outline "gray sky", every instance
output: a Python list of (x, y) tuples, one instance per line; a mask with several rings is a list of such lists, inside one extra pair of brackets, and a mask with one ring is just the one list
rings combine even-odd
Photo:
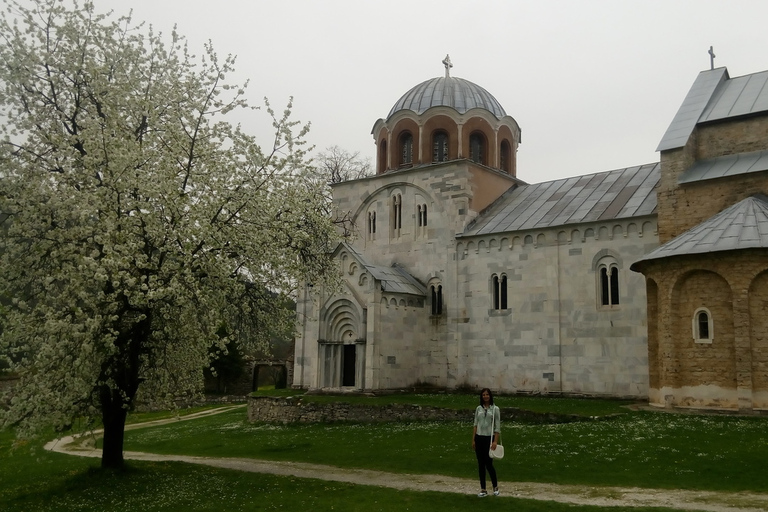
[[(768, 69), (767, 2), (763, 0), (482, 0), (388, 0), (384, 2), (361, 0), (94, 0), (98, 11), (113, 9), (120, 15), (133, 8), (134, 18), (152, 24), (155, 29), (168, 34), (175, 23), (196, 52), (210, 38), (219, 54), (237, 54), (238, 79), (251, 79), (248, 96), (253, 105), (266, 95), (278, 112), (293, 95), (295, 118), (312, 124), (309, 140), (320, 150), (334, 144), (373, 160), (375, 145), (370, 133), (375, 120), (385, 117), (398, 98), (417, 83), (445, 74), (441, 60), (449, 53), (454, 66), (451, 73), (488, 89), (523, 129), (518, 156), (518, 178), (531, 183), (659, 161), (655, 148), (699, 72), (710, 68), (708, 48), (714, 46), (716, 67), (726, 66), (732, 78)], [(268, 119), (258, 112), (246, 126), (266, 147), (269, 143)]]

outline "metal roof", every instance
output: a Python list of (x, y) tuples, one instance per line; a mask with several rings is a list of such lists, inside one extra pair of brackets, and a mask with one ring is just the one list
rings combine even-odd
[(674, 256), (709, 253), (742, 249), (759, 248), (768, 248), (768, 196), (760, 194), (746, 198), (659, 247), (633, 264), (631, 268), (635, 271), (635, 266), (641, 262)]
[(728, 79), (722, 83), (699, 118), (699, 123), (720, 120), (764, 111), (768, 110), (768, 70), (759, 73)]
[(613, 219), (628, 218), (655, 214), (657, 203), (655, 189), (660, 179), (660, 164), (656, 163), (594, 174), (520, 186), (506, 193), (475, 219), (461, 236), (471, 236), (523, 230), (547, 228), (557, 226)]
[(725, 67), (700, 72), (698, 76), (658, 146), (656, 151), (661, 151), (684, 147), (697, 124), (722, 120), (745, 115), (768, 111), (768, 71), (761, 72), (731, 79)]
[(718, 87), (722, 82), (727, 81), (729, 76), (725, 67), (700, 72), (658, 146), (656, 151), (661, 151), (683, 147), (686, 143)]
[(426, 287), (414, 277), (407, 272), (404, 268), (397, 264), (390, 266), (373, 265), (367, 262), (364, 257), (351, 246), (345, 242), (341, 242), (334, 252), (334, 257), (344, 249), (354, 256), (363, 268), (376, 280), (380, 281), (382, 290), (391, 293), (413, 295), (421, 297), (426, 297)]
[(375, 279), (381, 281), (381, 290), (390, 293), (395, 293), (413, 295), (424, 297), (426, 296), (426, 288), (400, 266), (394, 265), (390, 267), (366, 264), (365, 267)]
[(757, 151), (723, 156), (704, 160), (697, 161), (679, 177), (678, 183), (687, 183), (756, 172), (768, 170), (768, 150)]
[(437, 106), (445, 106), (450, 107), (462, 114), (473, 108), (482, 108), (492, 113), (498, 118), (506, 117), (506, 112), (496, 98), (483, 88), (467, 80), (461, 78), (448, 76), (435, 78), (423, 82), (417, 85), (404, 94), (394, 105), (388, 114), (387, 119), (400, 110), (410, 110), (420, 115), (430, 108)]

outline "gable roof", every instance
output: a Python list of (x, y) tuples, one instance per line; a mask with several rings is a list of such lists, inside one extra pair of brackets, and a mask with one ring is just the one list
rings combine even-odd
[(660, 163), (656, 163), (605, 172), (550, 181), (537, 184), (520, 186), (504, 194), (471, 223), (461, 236), (470, 236), (542, 228), (612, 219), (628, 218), (655, 214), (657, 203), (655, 189), (660, 179)]
[(697, 124), (716, 121), (768, 111), (768, 70), (731, 79), (725, 67), (700, 72), (658, 146), (656, 151), (661, 151), (684, 147)]
[(660, 142), (656, 150), (661, 151), (683, 147), (687, 142), (717, 88), (730, 77), (725, 67), (700, 72)]
[(426, 297), (426, 287), (417, 279), (408, 273), (404, 268), (399, 265), (385, 266), (371, 264), (366, 261), (364, 257), (351, 246), (345, 242), (341, 242), (334, 252), (335, 257), (343, 250), (347, 250), (367, 272), (369, 272), (373, 278), (381, 283), (381, 290), (390, 293), (412, 295), (422, 297)]
[(636, 270), (636, 265), (642, 262), (675, 256), (710, 253), (743, 249), (760, 248), (768, 248), (768, 196), (758, 194), (747, 198), (733, 205), (661, 246), (631, 265), (631, 270)]

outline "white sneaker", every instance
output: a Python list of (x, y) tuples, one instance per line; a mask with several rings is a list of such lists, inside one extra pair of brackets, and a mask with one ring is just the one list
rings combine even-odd
[(500, 492), (497, 488), (493, 490), (494, 497), (495, 496), (499, 496), (500, 494)]
[(488, 495), (487, 491), (483, 490), (481, 490), (481, 492), (476, 496), (480, 497), (484, 497), (488, 496)]

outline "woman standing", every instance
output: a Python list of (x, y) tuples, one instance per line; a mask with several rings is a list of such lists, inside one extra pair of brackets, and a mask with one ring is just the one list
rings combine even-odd
[(499, 440), (500, 430), (500, 410), (493, 402), (493, 396), (490, 389), (485, 388), (480, 391), (480, 404), (475, 411), (472, 441), (472, 446), (475, 451), (477, 460), (481, 490), (478, 496), (483, 497), (487, 496), (486, 485), (486, 469), (490, 476), (493, 487), (493, 494), (499, 496), (497, 477), (493, 462), (489, 455), (489, 449), (495, 449)]

